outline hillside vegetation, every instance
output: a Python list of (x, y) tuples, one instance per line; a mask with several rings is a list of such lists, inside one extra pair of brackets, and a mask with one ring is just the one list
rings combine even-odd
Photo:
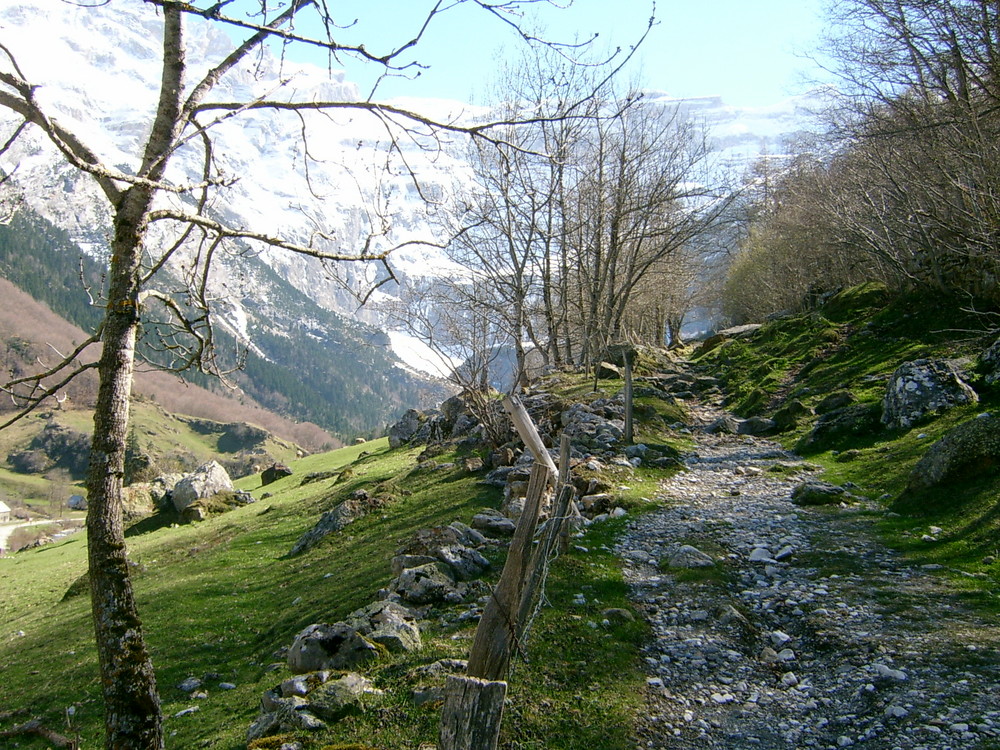
[[(128, 537), (140, 607), (157, 671), (170, 747), (243, 748), (262, 693), (288, 676), (284, 653), (297, 632), (314, 622), (336, 622), (374, 599), (391, 578), (390, 560), (417, 530), (470, 521), (483, 508), (499, 508), (503, 494), (463, 463), (473, 449), (467, 444), (426, 451), (423, 446), (390, 449), (385, 439), (291, 461), (294, 474), (262, 488), (256, 474), (236, 483), (258, 501), (196, 524), (176, 526), (164, 512), (133, 528)], [(691, 354), (701, 389), (718, 380), (731, 407), (742, 416), (773, 415), (797, 401), (802, 407), (774, 438), (823, 468), (825, 477), (875, 501), (867, 510), (887, 540), (921, 564), (938, 564), (967, 591), (971, 602), (992, 611), (1000, 569), (995, 563), (1000, 479), (992, 469), (933, 491), (908, 491), (912, 469), (935, 441), (955, 426), (997, 408), (1000, 397), (976, 372), (974, 359), (990, 338), (954, 333), (978, 322), (951, 301), (889, 296), (883, 287), (868, 285), (843, 292), (818, 310), (775, 321), (739, 338), (718, 337)], [(609, 467), (599, 478), (628, 516), (591, 525), (552, 566), (542, 606), (511, 679), (500, 745), (507, 748), (631, 748), (648, 699), (642, 649), (652, 636), (628, 596), (621, 561), (612, 550), (629, 517), (659, 505), (658, 484), (674, 470), (643, 465), (636, 470)], [(101, 716), (87, 597), (84, 592), (85, 541), (77, 536), (0, 561), (0, 713), (21, 710), (0, 724), (0, 731), (22, 717), (36, 717), (92, 746), (100, 735)], [(365, 672), (380, 693), (365, 695), (360, 708), (320, 732), (296, 735), (306, 748), (371, 747), (388, 750), (434, 746), (440, 703), (416, 704), (413, 692), (426, 689), (429, 678), (415, 670), (441, 659), (468, 656), (480, 602), (431, 606), (422, 617), (423, 648), (415, 653), (385, 655)], [(904, 361), (929, 357), (965, 357), (981, 401), (931, 416), (910, 428), (892, 430), (867, 422), (871, 429), (809, 441), (830, 394), (851, 393), (850, 403), (875, 411), (892, 372)], [(667, 451), (684, 448), (685, 394), (669, 397), (658, 386), (637, 388), (637, 440)], [(360, 489), (380, 498), (378, 509), (295, 556), (288, 553), (321, 515)], [(619, 391), (620, 381), (600, 380), (598, 394), (583, 376), (560, 375), (532, 388), (561, 409)], [(503, 546), (483, 548), (493, 566), (484, 583), (493, 583), (504, 559)], [(198, 700), (177, 686), (190, 676), (203, 680), (206, 697)], [(194, 431), (192, 449), (212, 451), (213, 441)], [(20, 748), (45, 747), (43, 742), (22, 737)], [(941, 527), (932, 541), (925, 538), (931, 526)]]
[[(337, 445), (324, 430), (343, 439), (376, 436), (408, 406), (424, 406), (447, 395), (444, 384), (400, 368), (384, 333), (320, 307), (257, 259), (248, 256), (243, 304), (260, 316), (249, 323), (252, 341), (240, 343), (249, 348), (244, 366), (231, 376), (239, 391), (226, 393), (216, 380), (191, 368), (183, 373), (184, 380), (143, 367), (137, 377), (137, 391), (156, 396), (166, 409), (221, 420), (253, 421), (298, 442), (327, 448)], [(66, 355), (96, 327), (103, 316), (104, 270), (102, 263), (78, 247), (68, 234), (22, 206), (8, 224), (0, 223), (0, 289), (9, 303), (0, 317), (0, 361), (19, 376), (33, 371), (40, 359), (50, 366), (57, 360), (56, 351)], [(167, 364), (155, 319), (149, 319), (138, 348), (147, 361)], [(91, 404), (96, 392), (96, 372), (90, 371), (68, 386), (69, 397), (81, 404)], [(217, 351), (230, 353), (240, 349), (225, 322), (216, 320)], [(168, 290), (178, 285), (172, 279), (158, 277), (157, 283)], [(256, 419), (247, 419), (246, 411), (256, 411)]]
[[(851, 491), (876, 500), (886, 512), (879, 525), (888, 540), (923, 564), (941, 564), (958, 571), (963, 584), (980, 591), (993, 607), (1000, 568), (995, 564), (1000, 517), (1000, 480), (994, 460), (984, 460), (938, 486), (915, 488), (912, 479), (915, 467), (937, 441), (957, 427), (981, 415), (996, 414), (1000, 404), (1000, 389), (988, 382), (978, 358), (997, 339), (988, 317), (974, 311), (969, 298), (930, 293), (891, 295), (882, 284), (869, 283), (840, 292), (819, 309), (775, 320), (748, 336), (707, 342), (694, 355), (696, 366), (720, 377), (728, 407), (739, 415), (776, 417), (785, 429), (772, 437), (824, 468), (826, 480), (855, 488)], [(893, 372), (903, 363), (923, 359), (952, 360), (977, 393), (980, 401), (929, 414), (908, 428), (890, 429), (881, 423), (882, 400)], [(859, 421), (842, 431), (813, 431), (822, 414), (848, 404)], [(940, 528), (940, 533), (928, 535), (931, 526)]]
[[(92, 429), (92, 414), (88, 409), (68, 409), (39, 410), (0, 432), (0, 452), (6, 458), (0, 465), (0, 497), (14, 510), (16, 516), (30, 519), (79, 520), (83, 514), (67, 511), (66, 504), (71, 494), (85, 494), (82, 484), (89, 454), (89, 435)], [(298, 446), (244, 422), (220, 422), (208, 419), (171, 414), (149, 399), (139, 396), (133, 402), (132, 414), (134, 419), (130, 440), (133, 456), (129, 480), (151, 479), (160, 473), (191, 471), (206, 461), (218, 459), (234, 477), (244, 476), (276, 462), (288, 462), (302, 452)]]
[[(245, 748), (247, 728), (256, 716), (261, 693), (287, 677), (282, 649), (309, 623), (337, 621), (374, 599), (391, 577), (390, 558), (419, 529), (469, 521), (478, 510), (499, 507), (502, 492), (463, 467), (464, 452), (451, 448), (428, 461), (419, 448), (389, 449), (385, 439), (291, 461), (294, 474), (262, 488), (257, 475), (236, 482), (259, 501), (193, 525), (171, 526), (169, 517), (148, 519), (127, 534), (137, 591), (167, 717), (168, 747)], [(612, 544), (625, 521), (617, 519), (594, 525), (550, 568), (544, 605), (531, 628), (526, 653), (514, 668), (503, 730), (505, 746), (525, 748), (631, 748), (634, 720), (643, 707), (645, 684), (639, 653), (647, 628), (633, 613)], [(0, 712), (21, 709), (52, 727), (66, 727), (66, 710), (72, 706), (71, 732), (80, 732), (83, 747), (96, 745), (102, 726), (88, 598), (81, 580), (87, 563), (83, 534), (0, 561)], [(413, 670), (442, 658), (466, 658), (475, 628), (477, 603), (431, 608), (421, 623), (424, 647), (414, 654), (386, 657), (365, 674), (383, 694), (367, 696), (362, 709), (320, 733), (301, 737), (311, 749), (348, 741), (385, 749), (434, 745), (440, 704), (415, 705), (410, 693), (428, 682)], [(289, 556), (292, 546), (325, 512), (361, 488), (380, 498), (381, 507), (301, 554)], [(648, 468), (624, 473), (620, 466), (603, 479), (614, 486), (615, 504), (634, 513), (649, 505), (668, 469)], [(639, 433), (649, 441), (673, 441), (660, 413), (674, 420), (683, 412), (671, 401), (644, 395)], [(582, 377), (566, 377), (551, 385), (568, 400), (597, 398)], [(175, 687), (191, 675), (205, 680), (208, 697), (199, 701)], [(484, 549), (493, 566), (485, 582), (494, 582), (506, 554), (500, 546)], [(621, 382), (601, 381), (603, 396), (618, 391)], [(24, 737), (20, 747), (45, 747)], [(608, 620), (608, 610), (627, 613)]]

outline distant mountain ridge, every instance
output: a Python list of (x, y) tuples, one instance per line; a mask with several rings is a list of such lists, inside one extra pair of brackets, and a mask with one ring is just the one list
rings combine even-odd
[[(447, 261), (433, 244), (443, 239), (450, 201), (471, 183), (471, 166), (462, 143), (445, 141), (429, 152), (417, 138), (400, 141), (398, 159), (389, 159), (389, 138), (350, 114), (334, 116), (320, 137), (310, 140), (309, 190), (301, 189), (303, 154), (295, 150), (299, 119), (246, 111), (218, 128), (225, 173), (239, 178), (209, 209), (234, 226), (249, 226), (304, 242), (320, 225), (337, 238), (339, 250), (355, 252), (370, 235), (375, 250), (413, 241), (389, 257), (393, 272), (401, 280), (447, 272)], [(232, 336), (249, 343), (251, 356), (242, 385), (255, 399), (298, 418), (312, 420), (344, 437), (372, 434), (404, 407), (425, 405), (443, 393), (440, 384), (429, 383), (402, 368), (398, 356), (409, 357), (403, 345), (394, 356), (389, 337), (358, 322), (378, 323), (375, 313), (358, 306), (357, 294), (386, 272), (379, 267), (345, 263), (333, 270), (312, 259), (272, 250), (220, 259), (213, 280), (219, 326)], [(143, 0), (113, 0), (98, 7), (43, 0), (20, 0), (0, 7), (0, 39), (10, 47), (29, 81), (39, 83), (38, 97), (55, 116), (85, 139), (107, 163), (134, 171), (159, 84), (161, 22)], [(40, 133), (27, 132), (0, 159), (0, 170), (13, 175), (29, 209), (66, 234), (64, 267), (77, 268), (80, 253), (101, 263), (106, 255), (110, 211), (91, 179), (68, 165)], [(649, 99), (689, 111), (717, 130), (716, 140), (726, 159), (749, 160), (755, 148), (780, 152), (784, 135), (797, 129), (790, 105), (767, 112), (727, 108), (719, 99), (677, 100), (652, 91)], [(293, 64), (265, 53), (248, 66), (228, 73), (212, 96), (222, 101), (263, 94), (278, 76), (290, 80), (286, 86), (320, 99), (359, 99), (357, 88), (340, 72)], [(192, 81), (230, 49), (231, 39), (210, 24), (188, 19)], [(198, 181), (202, 165), (196, 150), (178, 152), (168, 178), (177, 183)], [(474, 116), (477, 108), (455, 102), (406, 101), (407, 107), (449, 116)], [(381, 291), (393, 294), (391, 283)]]
[[(399, 366), (388, 347), (388, 338), (383, 332), (317, 306), (257, 260), (251, 259), (249, 272), (254, 274), (271, 299), (270, 322), (275, 326), (255, 332), (253, 349), (249, 352), (244, 370), (233, 374), (233, 381), (256, 403), (277, 413), (304, 422), (312, 422), (343, 439), (380, 436), (386, 425), (413, 404), (432, 405), (449, 393), (441, 382), (417, 376)], [(0, 224), (0, 275), (80, 328), (92, 332), (102, 315), (91, 302), (84, 284), (100, 289), (102, 265), (75, 246), (67, 233), (25, 208), (8, 225)], [(175, 379), (164, 376), (154, 384), (137, 384), (138, 392), (158, 391), (158, 399), (167, 404), (178, 401), (164, 391), (185, 388)], [(0, 324), (0, 349), (14, 345), (23, 333)], [(186, 378), (211, 390), (220, 387), (213, 379), (190, 372)], [(220, 343), (223, 350), (235, 347), (237, 342), (223, 332)], [(56, 347), (69, 352), (70, 346)]]

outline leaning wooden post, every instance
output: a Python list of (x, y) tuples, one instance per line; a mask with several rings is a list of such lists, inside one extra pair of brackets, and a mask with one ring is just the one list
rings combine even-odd
[(533, 422), (520, 400), (515, 396), (508, 396), (503, 400), (503, 405), (510, 415), (519, 436), (534, 457), (536, 462), (541, 462), (548, 468), (553, 478), (558, 475), (558, 469), (541, 439)]
[(505, 679), (521, 630), (518, 619), (526, 587), (530, 585), (533, 538), (541, 508), (542, 498), (551, 479), (550, 470), (541, 462), (536, 462), (531, 474), (525, 506), (514, 533), (503, 571), (477, 627), (466, 670), (468, 678), (452, 678), (446, 686), (438, 750), (495, 750), (506, 687)]
[(439, 750), (494, 750), (497, 746), (507, 686), (506, 682), (485, 680), (453, 675), (448, 678), (444, 689), (445, 697), (441, 720), (438, 746)]
[(486, 607), (476, 631), (466, 671), (468, 675), (489, 680), (500, 680), (506, 677), (511, 657), (517, 645), (516, 640), (519, 630), (517, 620), (525, 586), (530, 576), (530, 564), (532, 556), (533, 539), (541, 509), (542, 499), (550, 479), (549, 469), (539, 461), (532, 470), (524, 509), (518, 522), (500, 578)]
[(503, 402), (521, 438), (535, 458), (529, 481), (525, 505), (515, 530), (501, 575), (477, 627), (466, 670), (468, 677), (451, 677), (446, 685), (439, 739), (438, 750), (496, 750), (506, 687), (504, 680), (524, 627), (522, 614), (534, 595), (532, 589), (539, 581), (540, 550), (533, 552), (533, 541), (546, 491), (557, 475), (557, 469), (524, 407), (516, 397), (510, 396)]
[(629, 349), (624, 349), (624, 366), (625, 386), (624, 390), (625, 406), (625, 418), (624, 439), (627, 445), (632, 445), (634, 437), (633, 432), (633, 383), (632, 366), (633, 350)]

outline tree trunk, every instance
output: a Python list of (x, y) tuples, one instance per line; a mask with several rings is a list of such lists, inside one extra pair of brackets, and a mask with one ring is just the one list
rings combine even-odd
[(102, 338), (103, 349), (99, 365), (100, 384), (95, 411), (91, 461), (87, 477), (88, 507), (87, 522), (89, 566), (93, 615), (105, 710), (105, 749), (110, 750), (158, 750), (164, 747), (161, 710), (152, 664), (146, 648), (129, 574), (123, 526), (122, 493), (138, 320), (138, 284), (142, 242), (150, 197), (135, 193), (133, 188), (125, 197), (116, 214), (110, 266), (110, 285)]

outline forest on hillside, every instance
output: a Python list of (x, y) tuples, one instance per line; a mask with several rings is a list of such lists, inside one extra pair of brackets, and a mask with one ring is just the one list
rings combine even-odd
[[(746, 184), (743, 239), (722, 291), (723, 308), (731, 322), (755, 321), (775, 312), (799, 310), (827, 292), (863, 281), (880, 280), (896, 291), (929, 291), (964, 296), (969, 307), (988, 312), (1000, 307), (1000, 256), (997, 249), (1000, 213), (1000, 60), (1000, 8), (985, 0), (947, 0), (942, 2), (855, 0), (836, 4), (829, 15), (827, 51), (839, 77), (838, 91), (823, 118), (826, 130), (803, 143), (788, 160), (762, 160)], [(986, 317), (982, 327), (997, 327), (995, 318)]]

